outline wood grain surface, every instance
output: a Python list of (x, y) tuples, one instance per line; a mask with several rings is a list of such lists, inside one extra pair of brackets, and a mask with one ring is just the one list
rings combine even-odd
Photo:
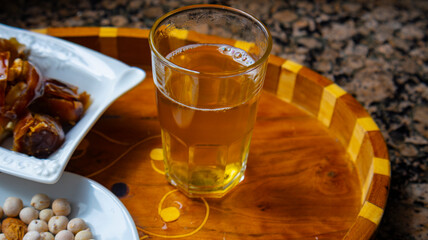
[[(388, 196), (390, 180), (390, 166), (387, 148), (379, 129), (366, 111), (354, 98), (328, 79), (297, 63), (271, 55), (263, 91), (261, 97), (244, 181), (222, 199), (189, 199), (169, 185), (162, 173), (163, 163), (150, 158), (151, 150), (161, 147), (160, 129), (157, 117), (154, 88), (150, 66), (150, 51), (147, 39), (149, 31), (145, 29), (105, 28), (50, 28), (36, 30), (41, 33), (60, 37), (96, 50), (147, 71), (147, 79), (113, 103), (78, 147), (66, 170), (89, 177), (101, 183), (118, 196), (128, 209), (136, 223), (141, 239), (181, 238), (186, 239), (336, 239), (363, 240), (372, 238), (382, 217)], [(180, 212), (179, 218), (172, 222), (164, 222), (159, 215), (160, 210), (168, 207), (176, 207)], [(189, 33), (187, 41), (196, 41), (199, 36)]]

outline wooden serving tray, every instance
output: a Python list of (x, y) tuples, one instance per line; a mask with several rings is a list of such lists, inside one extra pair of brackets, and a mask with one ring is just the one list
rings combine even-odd
[[(140, 67), (147, 71), (147, 80), (118, 99), (103, 115), (79, 146), (66, 170), (92, 178), (113, 191), (129, 210), (137, 226), (141, 239), (181, 238), (186, 239), (349, 239), (359, 240), (372, 238), (382, 217), (387, 199), (390, 181), (390, 164), (387, 149), (381, 133), (373, 120), (365, 110), (354, 98), (328, 79), (299, 64), (273, 56), (269, 60), (269, 66), (261, 98), (244, 181), (222, 199), (188, 199), (167, 183), (162, 173), (163, 165), (151, 151), (161, 147), (160, 130), (156, 112), (155, 95), (150, 62), (150, 51), (147, 39), (149, 31), (138, 29), (89, 27), (85, 28), (49, 28), (36, 31), (65, 39), (88, 47), (118, 59), (128, 64)], [(162, 220), (158, 212), (168, 207), (179, 208), (180, 216), (176, 221), (167, 223)], [(190, 33), (179, 37), (184, 41), (196, 41)]]

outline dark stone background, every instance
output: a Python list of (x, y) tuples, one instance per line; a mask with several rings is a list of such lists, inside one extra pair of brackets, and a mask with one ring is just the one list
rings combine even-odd
[(24, 0), (10, 1), (0, 0), (0, 23), (27, 29), (34, 28), (76, 26), (104, 26), (150, 28), (156, 19), (165, 13), (181, 6), (202, 3), (214, 3), (235, 7), (253, 14), (264, 22), (270, 29), (274, 39), (272, 54), (298, 62), (330, 78), (354, 96), (368, 111), (379, 126), (388, 145), (392, 169), (392, 184), (387, 208), (376, 239), (428, 239), (428, 174), (427, 170), (428, 142), (428, 13), (428, 1), (421, 0), (387, 1), (375, 1), (363, 0), (357, 1), (255, 0), (251, 1), (237, 0), (145, 0), (116, 0), (112, 1), (100, 0), (69, 0), (47, 1)]

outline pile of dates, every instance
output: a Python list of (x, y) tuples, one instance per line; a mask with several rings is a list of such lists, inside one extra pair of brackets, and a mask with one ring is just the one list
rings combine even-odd
[(40, 158), (46, 158), (63, 144), (65, 137), (64, 131), (75, 125), (81, 118), (88, 106), (90, 101), (90, 96), (85, 92), (79, 94), (76, 86), (53, 79), (43, 77), (35, 65), (28, 61), (29, 52), (26, 47), (13, 38), (9, 39), (4, 39), (0, 38), (0, 142), (13, 134), (13, 146), (12, 150)]

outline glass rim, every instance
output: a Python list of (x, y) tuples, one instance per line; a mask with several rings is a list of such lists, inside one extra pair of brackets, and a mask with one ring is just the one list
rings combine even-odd
[[(162, 61), (174, 69), (189, 75), (207, 76), (226, 77), (230, 77), (242, 74), (253, 70), (261, 65), (268, 60), (272, 47), (272, 37), (269, 30), (264, 23), (257, 18), (250, 14), (244, 11), (234, 8), (226, 6), (215, 4), (197, 4), (178, 8), (167, 13), (162, 16), (156, 20), (149, 33), (148, 41), (152, 52)], [(212, 73), (200, 72), (193, 70), (185, 68), (175, 64), (164, 57), (158, 50), (155, 46), (154, 41), (154, 35), (156, 30), (161, 23), (166, 19), (178, 13), (190, 10), (197, 9), (202, 9), (200, 8), (215, 9), (221, 9), (230, 11), (248, 18), (258, 24), (261, 28), (265, 34), (267, 39), (267, 47), (264, 52), (262, 56), (256, 61), (252, 64), (236, 70), (237, 71), (225, 71), (218, 73)]]

